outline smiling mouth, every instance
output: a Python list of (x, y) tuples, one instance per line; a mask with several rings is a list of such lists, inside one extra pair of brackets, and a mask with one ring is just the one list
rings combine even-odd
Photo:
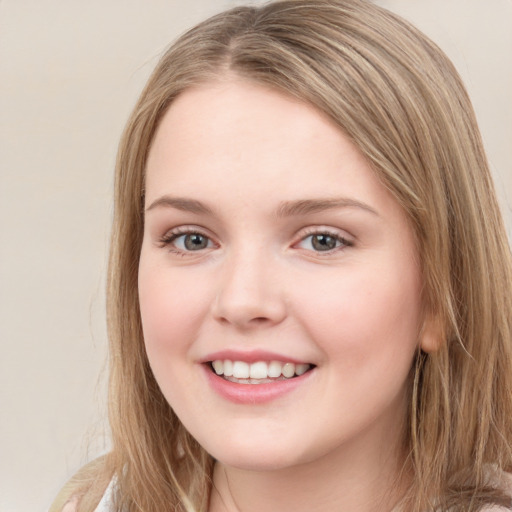
[(269, 361), (271, 362), (260, 361), (252, 363), (248, 363), (244, 361), (220, 360), (215, 360), (208, 363), (214, 373), (228, 381), (240, 384), (262, 384), (291, 379), (298, 377), (313, 369), (314, 365), (306, 363), (297, 364), (289, 362)]

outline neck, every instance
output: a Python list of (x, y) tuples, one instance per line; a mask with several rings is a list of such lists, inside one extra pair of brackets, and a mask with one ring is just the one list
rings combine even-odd
[(411, 472), (404, 471), (404, 458), (396, 444), (386, 441), (380, 442), (380, 446), (361, 446), (332, 452), (317, 460), (286, 468), (267, 471), (236, 468), (217, 462), (214, 469), (212, 493), (209, 512), (280, 512), (284, 510), (292, 510), (296, 512), (329, 512), (336, 511), (380, 512), (391, 511), (402, 495), (409, 482), (405, 476)]

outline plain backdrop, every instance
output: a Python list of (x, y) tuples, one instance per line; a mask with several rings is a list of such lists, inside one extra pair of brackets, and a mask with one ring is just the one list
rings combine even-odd
[[(0, 0), (0, 491), (0, 512), (45, 512), (61, 486), (85, 461), (109, 448), (101, 433), (104, 429), (106, 336), (104, 308), (104, 283), (111, 213), (112, 175), (117, 143), (124, 123), (150, 71), (169, 42), (191, 25), (208, 15), (241, 2), (221, 0)], [(478, 116), (508, 226), (511, 233), (512, 161), (512, 0), (378, 0), (381, 4), (403, 15), (429, 34), (452, 58), (466, 82)]]

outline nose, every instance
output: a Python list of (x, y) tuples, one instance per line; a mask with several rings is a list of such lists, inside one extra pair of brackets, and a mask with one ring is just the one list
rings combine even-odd
[(222, 269), (219, 269), (218, 291), (212, 306), (212, 313), (214, 318), (221, 323), (229, 324), (241, 330), (252, 329), (258, 327), (277, 325), (283, 321), (287, 314), (283, 279), (271, 258), (266, 258), (253, 252), (244, 251), (244, 253), (225, 261)]

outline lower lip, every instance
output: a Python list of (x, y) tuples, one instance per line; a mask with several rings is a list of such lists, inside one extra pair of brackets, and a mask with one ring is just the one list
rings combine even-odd
[(215, 392), (225, 399), (238, 404), (256, 404), (268, 402), (279, 398), (291, 392), (306, 382), (314, 371), (312, 369), (299, 376), (285, 380), (277, 380), (271, 383), (255, 384), (241, 384), (225, 380), (212, 371), (209, 365), (202, 364), (203, 368), (209, 383)]

